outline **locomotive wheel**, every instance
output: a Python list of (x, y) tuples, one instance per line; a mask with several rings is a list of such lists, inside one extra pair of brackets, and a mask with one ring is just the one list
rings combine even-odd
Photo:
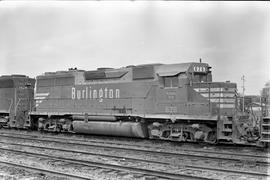
[(73, 132), (73, 124), (71, 124), (68, 129), (68, 132)]
[(62, 132), (61, 131), (61, 127), (56, 126), (58, 127), (55, 128), (55, 132), (58, 133)]
[(208, 133), (205, 140), (207, 143), (213, 144), (217, 143), (216, 132), (217, 131), (212, 131), (208, 132)]
[(166, 130), (162, 132), (162, 137), (165, 138), (169, 138), (170, 134), (171, 134), (169, 130)]
[(50, 124), (45, 124), (45, 126), (43, 130), (45, 131), (49, 131), (49, 128)]
[(183, 132), (182, 138), (180, 138), (180, 141), (186, 142), (189, 135), (188, 136), (188, 132)]
[(187, 140), (191, 142), (195, 142), (194, 134), (190, 132), (189, 132)]

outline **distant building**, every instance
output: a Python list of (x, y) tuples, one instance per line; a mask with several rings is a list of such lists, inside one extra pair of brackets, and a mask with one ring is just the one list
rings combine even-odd
[[(270, 116), (270, 81), (268, 81), (265, 85), (261, 92), (261, 95), (245, 95), (244, 100), (244, 110), (245, 112), (249, 112), (253, 111), (251, 112), (257, 115), (255, 116)], [(241, 112), (243, 108), (243, 96), (241, 93), (238, 98), (238, 108)]]
[(262, 89), (261, 93), (262, 101), (265, 105), (264, 116), (269, 116), (270, 114), (270, 81), (269, 81), (264, 85), (266, 86)]
[[(262, 115), (262, 106), (266, 106), (265, 105), (261, 100), (261, 96), (257, 95), (245, 95), (244, 100), (244, 107), (245, 107), (244, 111), (247, 112), (251, 112), (251, 111), (257, 115), (260, 116)], [(242, 105), (243, 101), (243, 97), (241, 94), (238, 99), (238, 103), (239, 107), (238, 107), (242, 112), (243, 103)]]

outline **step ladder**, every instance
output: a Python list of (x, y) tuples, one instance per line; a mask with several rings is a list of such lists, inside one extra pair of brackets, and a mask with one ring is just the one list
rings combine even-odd
[(270, 143), (270, 116), (268, 117), (264, 117), (262, 118), (261, 127), (261, 140), (260, 140), (261, 142)]
[(221, 140), (232, 141), (232, 132), (233, 134), (232, 125), (232, 117), (228, 117), (221, 119), (218, 123), (218, 140)]

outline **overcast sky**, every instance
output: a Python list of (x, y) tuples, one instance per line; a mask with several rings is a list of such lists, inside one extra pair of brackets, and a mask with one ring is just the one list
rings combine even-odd
[(238, 84), (238, 88), (241, 93), (241, 76), (246, 75), (246, 94), (259, 94), (264, 85), (270, 78), (270, 2), (139, 2), (135, 1), (121, 2), (73, 2), (69, 1), (61, 2), (24, 2), (0, 1), (0, 75), (11, 74), (24, 74), (33, 77), (49, 71), (66, 70), (71, 67), (76, 67), (86, 70), (91, 70), (101, 67), (111, 67), (116, 68), (125, 66), (152, 63), (177, 63), (194, 61), (198, 62), (200, 58), (212, 67), (214, 81), (224, 81), (229, 80)]

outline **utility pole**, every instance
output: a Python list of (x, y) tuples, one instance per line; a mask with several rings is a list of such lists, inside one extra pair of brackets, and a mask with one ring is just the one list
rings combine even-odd
[(243, 113), (244, 111), (244, 98), (245, 94), (244, 96), (245, 90), (245, 77), (244, 74), (241, 78), (241, 79), (243, 82), (242, 88), (243, 90), (243, 97), (242, 108)]

